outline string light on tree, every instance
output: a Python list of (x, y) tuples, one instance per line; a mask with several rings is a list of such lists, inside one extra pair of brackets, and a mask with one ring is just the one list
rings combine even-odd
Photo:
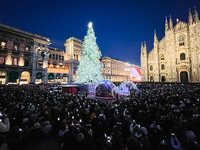
[(84, 38), (82, 50), (81, 59), (80, 63), (78, 67), (77, 74), (77, 78), (76, 82), (79, 83), (98, 83), (99, 80), (103, 80), (102, 74), (101, 73), (102, 69), (100, 61), (101, 53), (97, 44), (92, 22), (89, 22), (88, 27), (87, 35)]

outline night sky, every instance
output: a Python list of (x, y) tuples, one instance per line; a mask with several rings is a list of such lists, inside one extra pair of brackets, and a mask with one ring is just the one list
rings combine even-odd
[(59, 48), (64, 50), (64, 42), (70, 37), (75, 37), (83, 40), (83, 39), (87, 32), (87, 24), (92, 20), (94, 29), (97, 39), (97, 43), (101, 51), (103, 56), (107, 56), (138, 65), (140, 65), (140, 49), (142, 40), (147, 42), (147, 47), (148, 53), (153, 47), (154, 28), (156, 30), (159, 41), (164, 36), (165, 20), (165, 16), (169, 17), (171, 15), (173, 20), (173, 24), (176, 25), (176, 18), (182, 21), (188, 22), (188, 12), (190, 7), (193, 14), (195, 5), (200, 17), (200, 0), (119, 0), (121, 1), (115, 0), (60, 0), (19, 0), (21, 1), (13, 0), (3, 0), (0, 5), (0, 23), (8, 25), (28, 32), (35, 33), (49, 37), (52, 43), (51, 47)]

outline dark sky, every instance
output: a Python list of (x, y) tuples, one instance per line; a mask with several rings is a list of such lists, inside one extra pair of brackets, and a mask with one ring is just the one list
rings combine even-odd
[(176, 18), (182, 21), (188, 22), (188, 12), (190, 7), (193, 13), (195, 5), (200, 17), (200, 0), (62, 0), (18, 0), (3, 0), (0, 5), (0, 23), (2, 23), (26, 31), (43, 35), (49, 37), (52, 43), (51, 47), (56, 47), (64, 50), (64, 43), (66, 39), (73, 36), (83, 40), (83, 39), (87, 32), (87, 24), (92, 20), (94, 29), (97, 39), (97, 43), (101, 51), (103, 56), (107, 56), (119, 59), (133, 64), (140, 65), (140, 52), (141, 42), (146, 40), (147, 44), (147, 50), (150, 51), (153, 47), (153, 43), (154, 29), (156, 29), (159, 41), (164, 36), (165, 16), (169, 17), (171, 14), (175, 26)]

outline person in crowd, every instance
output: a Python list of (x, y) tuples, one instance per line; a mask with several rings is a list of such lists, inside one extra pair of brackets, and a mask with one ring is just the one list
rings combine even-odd
[(171, 145), (173, 149), (174, 150), (183, 150), (181, 146), (181, 144), (178, 139), (174, 133), (172, 133), (171, 136)]
[[(64, 150), (83, 149), (93, 150), (128, 149), (154, 150), (167, 149), (182, 149), (186, 150), (195, 149), (199, 149), (200, 133), (200, 109), (199, 105), (200, 97), (200, 83), (137, 83), (140, 93), (128, 98), (120, 98), (114, 101), (101, 101), (82, 96), (61, 93), (60, 91), (55, 91), (47, 90), (57, 84), (46, 84), (46, 90), (40, 89), (38, 85), (2, 85), (0, 89), (0, 107), (1, 114), (0, 119), (0, 131), (1, 143), (7, 143), (10, 150), (18, 148), (21, 149), (28, 149), (27, 146), (31, 145), (32, 149), (38, 149), (44, 146), (44, 144), (50, 143), (48, 149), (60, 149)], [(172, 132), (177, 134), (173, 138), (171, 135)], [(41, 137), (37, 141), (36, 137)]]
[(8, 118), (6, 113), (7, 109), (6, 106), (2, 105), (0, 105), (0, 149), (2, 148), (3, 150), (3, 148), (7, 149), (7, 143), (8, 133), (10, 129), (10, 125), (9, 118)]

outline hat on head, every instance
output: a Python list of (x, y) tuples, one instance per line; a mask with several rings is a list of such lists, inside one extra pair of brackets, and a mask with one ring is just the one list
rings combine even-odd
[(143, 134), (146, 135), (148, 134), (148, 132), (146, 128), (145, 127), (141, 127), (140, 129)]
[(78, 133), (76, 137), (77, 141), (79, 141), (79, 142), (83, 140), (84, 140), (84, 134), (82, 133)]
[(22, 122), (24, 124), (28, 123), (28, 118), (24, 118)]
[(185, 131), (185, 134), (188, 142), (189, 141), (194, 142), (196, 138), (196, 136), (194, 132), (192, 131)]

